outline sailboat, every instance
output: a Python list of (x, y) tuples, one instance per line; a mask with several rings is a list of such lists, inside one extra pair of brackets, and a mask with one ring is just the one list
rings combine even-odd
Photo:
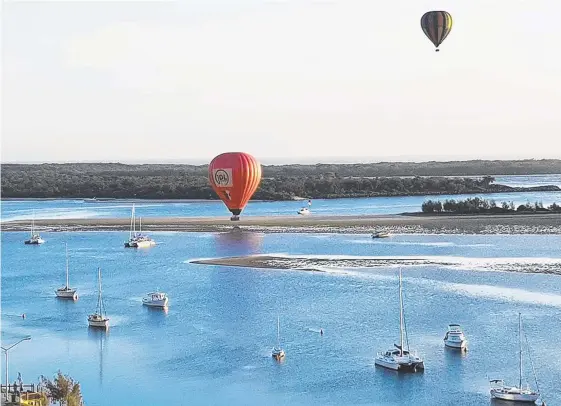
[(76, 292), (76, 289), (70, 287), (69, 284), (69, 273), (68, 252), (67, 245), (65, 242), (66, 260), (66, 284), (65, 286), (60, 288), (55, 291), (57, 297), (67, 299), (77, 300), (78, 296)]
[(35, 232), (34, 224), (35, 212), (33, 211), (32, 223), (31, 228), (30, 238), (24, 242), (25, 244), (30, 245), (39, 245), (44, 243), (45, 242), (40, 236), (38, 232)]
[(90, 327), (105, 328), (106, 330), (109, 326), (109, 319), (107, 317), (105, 309), (102, 298), (101, 270), (102, 269), (98, 268), (98, 300), (96, 310), (94, 314), (88, 315), (88, 323)]
[[(503, 379), (494, 379), (489, 381), (491, 386), (490, 393), (492, 398), (522, 403), (535, 403), (540, 396), (540, 393), (531, 389), (527, 383), (523, 389), (522, 384), (522, 328), (521, 315), (519, 312), (519, 379), (518, 386), (506, 386)], [(536, 387), (537, 385), (537, 381), (534, 370), (534, 377), (536, 381)]]
[(123, 244), (124, 246), (130, 248), (145, 248), (153, 246), (157, 243), (152, 239), (146, 235), (143, 235), (141, 231), (141, 217), (140, 222), (139, 232), (137, 234), (136, 229), (135, 204), (133, 204), (132, 208), (131, 217), (131, 224), (129, 236), (129, 240)]
[[(400, 268), (399, 273), (399, 291), (400, 313), (400, 345), (394, 344), (395, 348), (392, 348), (382, 353), (377, 353), (375, 360), (375, 365), (398, 371), (416, 372), (418, 370), (424, 370), (424, 360), (415, 354), (411, 354), (409, 347), (406, 328), (404, 318), (402, 287), (402, 274)], [(404, 335), (406, 340), (407, 349), (404, 349)]]
[(272, 353), (272, 357), (277, 361), (282, 361), (285, 357), (285, 351), (281, 348), (280, 343), (280, 317), (278, 317), (277, 320), (277, 345), (273, 348)]

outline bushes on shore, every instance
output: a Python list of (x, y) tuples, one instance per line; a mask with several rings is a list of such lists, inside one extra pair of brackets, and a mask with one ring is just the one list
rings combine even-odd
[(487, 200), (476, 197), (463, 200), (448, 199), (443, 202), (436, 200), (427, 200), (422, 205), (422, 213), (437, 213), (468, 214), (491, 213), (504, 213), (527, 212), (557, 212), (561, 213), (561, 206), (554, 203), (544, 209), (542, 202), (521, 204), (516, 208), (513, 202), (503, 202), (499, 205), (493, 200)]

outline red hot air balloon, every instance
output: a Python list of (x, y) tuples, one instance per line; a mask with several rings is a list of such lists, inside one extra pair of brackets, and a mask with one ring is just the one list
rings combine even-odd
[(241, 152), (228, 152), (216, 156), (211, 162), (209, 166), (209, 180), (213, 189), (234, 216), (230, 220), (239, 220), (239, 215), (246, 205), (258, 187), (261, 180), (262, 172), (260, 163), (254, 157), (249, 154)]

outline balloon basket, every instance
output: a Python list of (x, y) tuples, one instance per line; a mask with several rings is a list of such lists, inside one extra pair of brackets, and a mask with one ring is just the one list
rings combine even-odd
[(240, 217), (235, 215), (231, 217), (230, 220), (233, 221), (239, 221), (240, 218), (238, 218)]

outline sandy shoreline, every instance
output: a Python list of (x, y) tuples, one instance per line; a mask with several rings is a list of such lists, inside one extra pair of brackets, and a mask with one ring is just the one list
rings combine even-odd
[[(340, 216), (311, 216), (307, 217), (295, 216), (244, 217), (237, 222), (231, 222), (228, 217), (221, 218), (215, 217), (185, 217), (143, 218), (143, 231), (154, 231), (214, 232), (231, 230), (234, 225), (246, 231), (274, 232), (341, 233), (369, 233), (375, 230), (404, 234), (561, 234), (561, 214), (551, 214), (507, 215), (421, 216), (387, 215)], [(49, 219), (35, 220), (35, 226), (39, 231), (129, 231), (130, 218), (115, 218), (105, 219), (91, 218), (89, 219)], [(1, 223), (2, 231), (28, 231), (30, 226), (29, 221), (10, 221)]]

